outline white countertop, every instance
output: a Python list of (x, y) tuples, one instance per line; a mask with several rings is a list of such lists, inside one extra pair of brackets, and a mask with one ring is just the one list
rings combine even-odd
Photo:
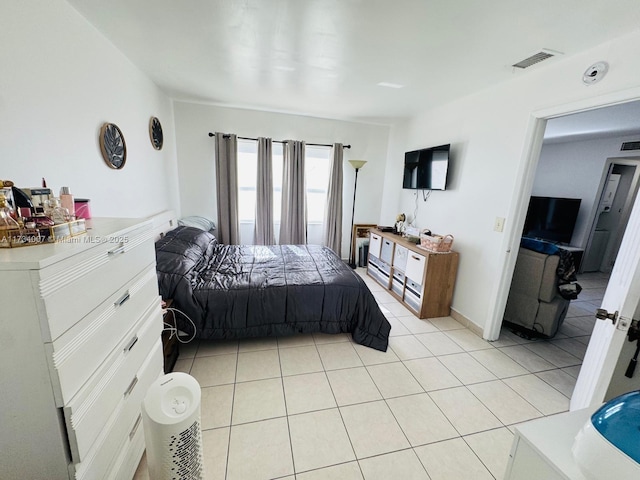
[(87, 233), (83, 234), (55, 243), (8, 248), (0, 248), (0, 271), (19, 270), (30, 270), (43, 268), (63, 260), (83, 250), (88, 250), (102, 244), (111, 243), (116, 247), (125, 239), (127, 230), (151, 221), (146, 219), (136, 218), (105, 218), (93, 218), (86, 221)]

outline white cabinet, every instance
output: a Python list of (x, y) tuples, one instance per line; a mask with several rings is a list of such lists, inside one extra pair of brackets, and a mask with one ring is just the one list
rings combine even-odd
[(573, 457), (571, 449), (575, 437), (598, 407), (589, 408), (538, 419), (516, 426), (515, 433), (505, 478), (507, 480), (585, 480)]
[(140, 405), (148, 387), (162, 374), (162, 350), (160, 338), (162, 321), (155, 269), (155, 249), (151, 222), (132, 219), (96, 219), (89, 221), (89, 233), (61, 243), (0, 250), (0, 299), (2, 335), (0, 339), (0, 363), (2, 367), (2, 393), (0, 397), (0, 478), (35, 478), (60, 479), (131, 478), (142, 455), (144, 442), (140, 426)]

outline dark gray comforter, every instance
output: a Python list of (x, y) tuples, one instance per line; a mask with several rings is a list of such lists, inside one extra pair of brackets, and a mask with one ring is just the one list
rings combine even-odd
[[(314, 332), (333, 333), (350, 332), (355, 342), (386, 352), (390, 326), (363, 280), (331, 250), (326, 247), (307, 245), (246, 246), (240, 245), (219, 245), (212, 234), (190, 227), (178, 227), (156, 243), (157, 268), (160, 292), (164, 299), (173, 299), (175, 307), (187, 314), (196, 325), (196, 337), (223, 339), (265, 336), (278, 336)], [(177, 315), (179, 327), (188, 333), (193, 329)]]

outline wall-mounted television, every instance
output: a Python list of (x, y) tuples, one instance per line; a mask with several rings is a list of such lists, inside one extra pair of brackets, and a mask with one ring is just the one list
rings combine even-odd
[(564, 198), (532, 196), (530, 201), (523, 231), (523, 236), (531, 238), (535, 238), (557, 243), (570, 244), (575, 226), (580, 206), (581, 199), (573, 198)]
[(403, 189), (446, 190), (449, 159), (450, 144), (407, 152), (405, 154), (403, 185)]

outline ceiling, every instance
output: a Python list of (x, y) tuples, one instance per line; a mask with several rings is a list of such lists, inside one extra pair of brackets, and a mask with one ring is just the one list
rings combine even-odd
[[(386, 124), (521, 75), (634, 30), (640, 25), (640, 5), (637, 0), (457, 0), (66, 0), (170, 96), (175, 99), (339, 119)], [(550, 49), (563, 53), (523, 71), (510, 66), (543, 49)]]

